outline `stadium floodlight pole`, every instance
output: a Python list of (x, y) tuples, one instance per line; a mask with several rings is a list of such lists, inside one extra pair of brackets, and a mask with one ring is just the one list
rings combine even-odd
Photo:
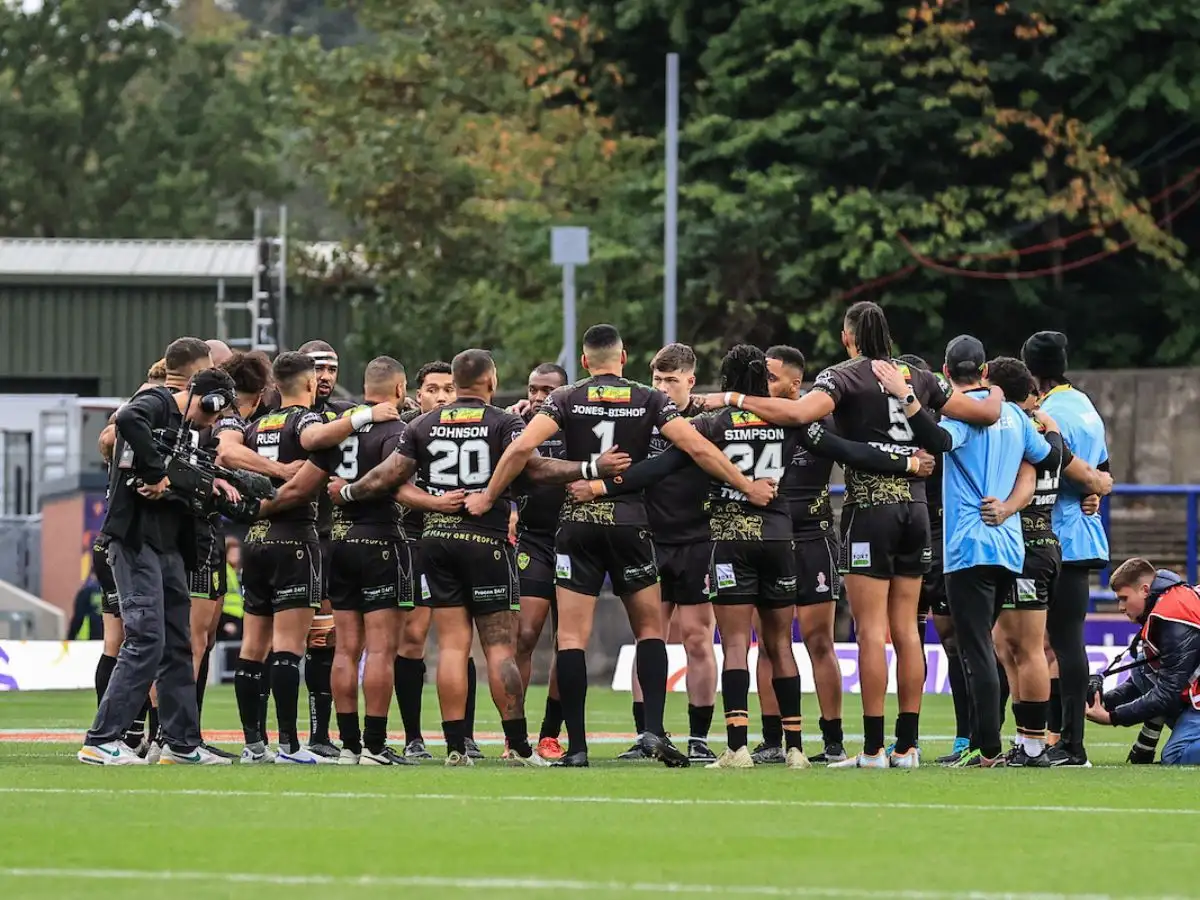
[(679, 54), (669, 53), (666, 60), (665, 192), (663, 345), (675, 342), (677, 338), (677, 246), (678, 224), (678, 156), (679, 100)]
[(575, 266), (589, 263), (589, 230), (585, 227), (553, 227), (551, 233), (552, 264), (563, 267), (563, 344), (559, 360), (568, 373), (568, 382), (573, 383), (577, 377), (577, 364), (576, 341), (577, 331), (575, 299)]

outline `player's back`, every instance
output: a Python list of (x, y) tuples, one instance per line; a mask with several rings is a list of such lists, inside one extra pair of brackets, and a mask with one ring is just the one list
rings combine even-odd
[[(352, 483), (359, 480), (379, 465), (394, 452), (407, 426), (402, 421), (394, 420), (367, 424), (339, 444), (334, 475)], [(403, 539), (400, 507), (390, 495), (334, 508), (332, 536), (336, 539), (358, 538), (399, 540)], [(342, 417), (349, 417), (359, 410), (369, 408), (369, 404), (347, 409), (342, 413)]]
[[(307, 460), (309, 456), (300, 443), (300, 434), (305, 428), (324, 421), (322, 416), (304, 407), (292, 406), (265, 415), (249, 424), (244, 435), (245, 445), (267, 459), (283, 464)], [(273, 515), (270, 519), (271, 536), (290, 539), (307, 538), (307, 529), (315, 529), (317, 514), (317, 502), (315, 496), (312, 500)], [(257, 523), (251, 529), (251, 535), (255, 534), (263, 523)], [(281, 479), (271, 479), (276, 488), (284, 483)]]

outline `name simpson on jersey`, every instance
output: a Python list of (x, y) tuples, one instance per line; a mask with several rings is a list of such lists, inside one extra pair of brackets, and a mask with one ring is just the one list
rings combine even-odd
[(738, 429), (729, 429), (724, 432), (724, 439), (728, 442), (742, 442), (750, 440), (781, 441), (785, 439), (785, 430), (781, 428), (740, 428)]
[(486, 437), (488, 434), (488, 426), (433, 426), (430, 431), (431, 437), (452, 438), (467, 438)]
[(636, 407), (629, 408), (575, 404), (571, 410), (573, 414), (587, 416), (597, 416), (607, 418), (635, 418), (645, 416), (647, 409)]

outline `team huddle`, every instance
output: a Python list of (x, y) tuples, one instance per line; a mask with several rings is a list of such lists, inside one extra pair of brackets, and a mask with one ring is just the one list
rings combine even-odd
[[(166, 387), (230, 398), (194, 437), (226, 467), (265, 474), (276, 486), (243, 543), (244, 633), (235, 673), (235, 694), (245, 742), (239, 763), (411, 765), (432, 757), (423, 740), (421, 703), (428, 632), (436, 625), (437, 687), (448, 766), (474, 765), (475, 673), (471, 647), (478, 640), (506, 741), (503, 758), (518, 766), (587, 767), (587, 649), (596, 603), (606, 583), (622, 601), (636, 640), (633, 716), (638, 740), (620, 759), (738, 769), (760, 765), (913, 768), (920, 764), (919, 717), (926, 672), (922, 633), (931, 614), (949, 659), (959, 741), (941, 764), (964, 767), (1088, 765), (1082, 737), (1089, 670), (1082, 635), (1090, 570), (1108, 562), (1096, 505), (1110, 489), (1103, 425), (1087, 398), (1065, 381), (1066, 338), (1039, 331), (1016, 358), (987, 359), (981, 342), (965, 336), (950, 342), (941, 375), (916, 356), (895, 359), (884, 313), (873, 303), (856, 303), (846, 313), (842, 338), (850, 359), (822, 371), (804, 394), (805, 356), (793, 347), (734, 346), (720, 363), (720, 393), (694, 395), (696, 358), (690, 347), (671, 343), (654, 355), (650, 386), (625, 378), (626, 351), (615, 327), (596, 324), (583, 335), (582, 381), (549, 362), (532, 370), (527, 399), (506, 410), (493, 405), (497, 369), (488, 351), (472, 349), (418, 370), (412, 401), (405, 367), (389, 356), (366, 365), (362, 404), (334, 401), (338, 354), (318, 340), (273, 360), (186, 338), (173, 342), (164, 361)], [(91, 764), (230, 763), (235, 757), (209, 744), (164, 740), (154, 719), (161, 678), (149, 697), (113, 697), (122, 608), (102, 537), (94, 558), (106, 591), (105, 652), (97, 671), (98, 719), (78, 758)], [(198, 523), (196, 559), (190, 569), (192, 676), (198, 718), (224, 584), (218, 522)], [(863, 702), (863, 748), (848, 754), (842, 719), (842, 677), (834, 649), (835, 602), (844, 590), (854, 622)], [(687, 652), (688, 736), (676, 746), (663, 722), (668, 678), (666, 637), (675, 625)], [(531, 740), (525, 702), (534, 651), (549, 620), (554, 631), (550, 689), (539, 734)], [(801, 680), (792, 644), (797, 619), (816, 683), (822, 751), (809, 758), (802, 745)], [(718, 754), (708, 746), (718, 684), (713, 629), (720, 634), (726, 747)], [(888, 642), (895, 650), (899, 710), (891, 742), (884, 731)], [(749, 747), (750, 651), (756, 640), (762, 744)], [(394, 695), (406, 733), (403, 752), (388, 746), (386, 724)], [(1006, 684), (1019, 737), (1007, 752), (999, 737)], [(834, 463), (845, 471), (845, 501), (837, 529), (829, 489)], [(301, 744), (298, 723), (302, 659), (309, 700), (309, 740)], [(273, 696), (279, 744), (268, 747), (268, 710)], [(100, 449), (112, 458), (116, 437), (109, 432)]]

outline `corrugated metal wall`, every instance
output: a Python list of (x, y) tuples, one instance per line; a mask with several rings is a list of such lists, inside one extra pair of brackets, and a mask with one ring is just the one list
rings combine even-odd
[[(207, 339), (216, 336), (215, 287), (175, 286), (97, 286), (26, 284), (0, 284), (0, 375), (99, 376), (102, 395), (127, 396), (142, 382), (146, 369), (161, 356), (167, 344), (178, 336), (191, 335)], [(343, 355), (341, 383), (355, 391), (360, 390), (362, 365), (355, 359), (345, 341), (352, 322), (350, 301), (330, 296), (305, 297), (293, 292), (289, 297), (289, 342), (295, 347), (307, 339), (320, 338), (331, 342)], [(247, 329), (248, 316), (227, 314), (231, 332)], [(228, 287), (229, 300), (248, 292), (248, 287)]]

